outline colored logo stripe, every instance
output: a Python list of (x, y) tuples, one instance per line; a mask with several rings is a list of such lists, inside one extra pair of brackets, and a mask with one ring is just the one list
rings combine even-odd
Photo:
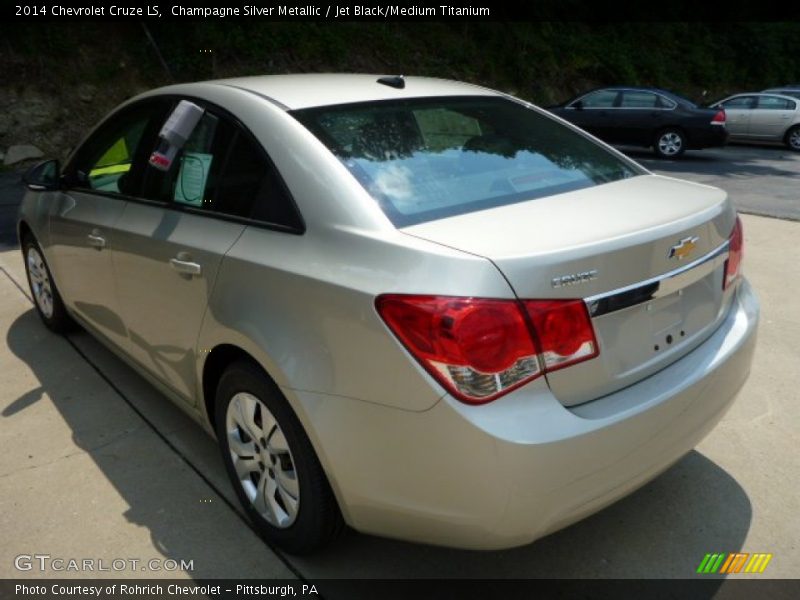
[(757, 553), (753, 554), (745, 553), (708, 553), (704, 557), (697, 569), (696, 573), (709, 574), (714, 574), (718, 572), (721, 574), (734, 574), (742, 572), (743, 567), (745, 573), (763, 573), (771, 559), (773, 555), (768, 553)]
[(772, 554), (765, 554), (753, 554), (750, 561), (745, 569), (745, 573), (763, 573), (772, 557)]

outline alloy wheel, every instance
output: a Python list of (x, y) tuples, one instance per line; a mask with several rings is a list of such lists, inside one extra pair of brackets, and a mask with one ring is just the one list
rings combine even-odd
[(662, 154), (668, 156), (673, 156), (677, 154), (681, 151), (683, 145), (683, 141), (680, 135), (674, 132), (667, 132), (659, 137), (658, 144), (659, 149)]
[(37, 248), (32, 247), (28, 249), (27, 258), (27, 268), (35, 301), (44, 316), (48, 319), (52, 318), (54, 310), (52, 285), (50, 279), (44, 260)]
[(271, 525), (283, 529), (290, 527), (296, 520), (299, 508), (300, 492), (294, 460), (286, 438), (275, 418), (265, 404), (255, 396), (245, 391), (234, 395), (228, 406), (226, 416), (226, 429), (228, 446), (235, 471), (242, 489), (256, 511)]
[(789, 137), (789, 144), (793, 150), (800, 150), (800, 128), (796, 128), (796, 129), (792, 131)]

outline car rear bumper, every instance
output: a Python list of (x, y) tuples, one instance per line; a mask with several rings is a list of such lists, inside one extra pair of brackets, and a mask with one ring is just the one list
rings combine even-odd
[(748, 283), (742, 280), (727, 318), (713, 335), (691, 353), (656, 374), (632, 386), (581, 406), (566, 408), (557, 401), (542, 378), (486, 406), (467, 406), (447, 396), (430, 409), (420, 412), (398, 410), (353, 399), (286, 390), (306, 426), (315, 445), (349, 524), (360, 531), (398, 538), (466, 548), (497, 549), (525, 544), (590, 514), (643, 485), (690, 451), (721, 419), (748, 377), (755, 344), (759, 313), (758, 303)]

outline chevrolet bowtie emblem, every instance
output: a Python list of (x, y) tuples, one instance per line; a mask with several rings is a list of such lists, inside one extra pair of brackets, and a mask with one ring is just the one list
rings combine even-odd
[(668, 258), (677, 258), (678, 260), (682, 260), (693, 252), (700, 237), (694, 236), (682, 239), (679, 243), (671, 247)]

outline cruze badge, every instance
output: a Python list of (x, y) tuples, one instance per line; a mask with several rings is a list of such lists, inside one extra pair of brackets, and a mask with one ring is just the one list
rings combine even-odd
[(556, 277), (551, 280), (552, 287), (557, 288), (579, 284), (596, 279), (598, 275), (598, 269), (593, 269), (588, 271)]
[(693, 252), (700, 237), (694, 236), (682, 239), (679, 243), (671, 247), (668, 258), (677, 258), (678, 260), (682, 260)]

